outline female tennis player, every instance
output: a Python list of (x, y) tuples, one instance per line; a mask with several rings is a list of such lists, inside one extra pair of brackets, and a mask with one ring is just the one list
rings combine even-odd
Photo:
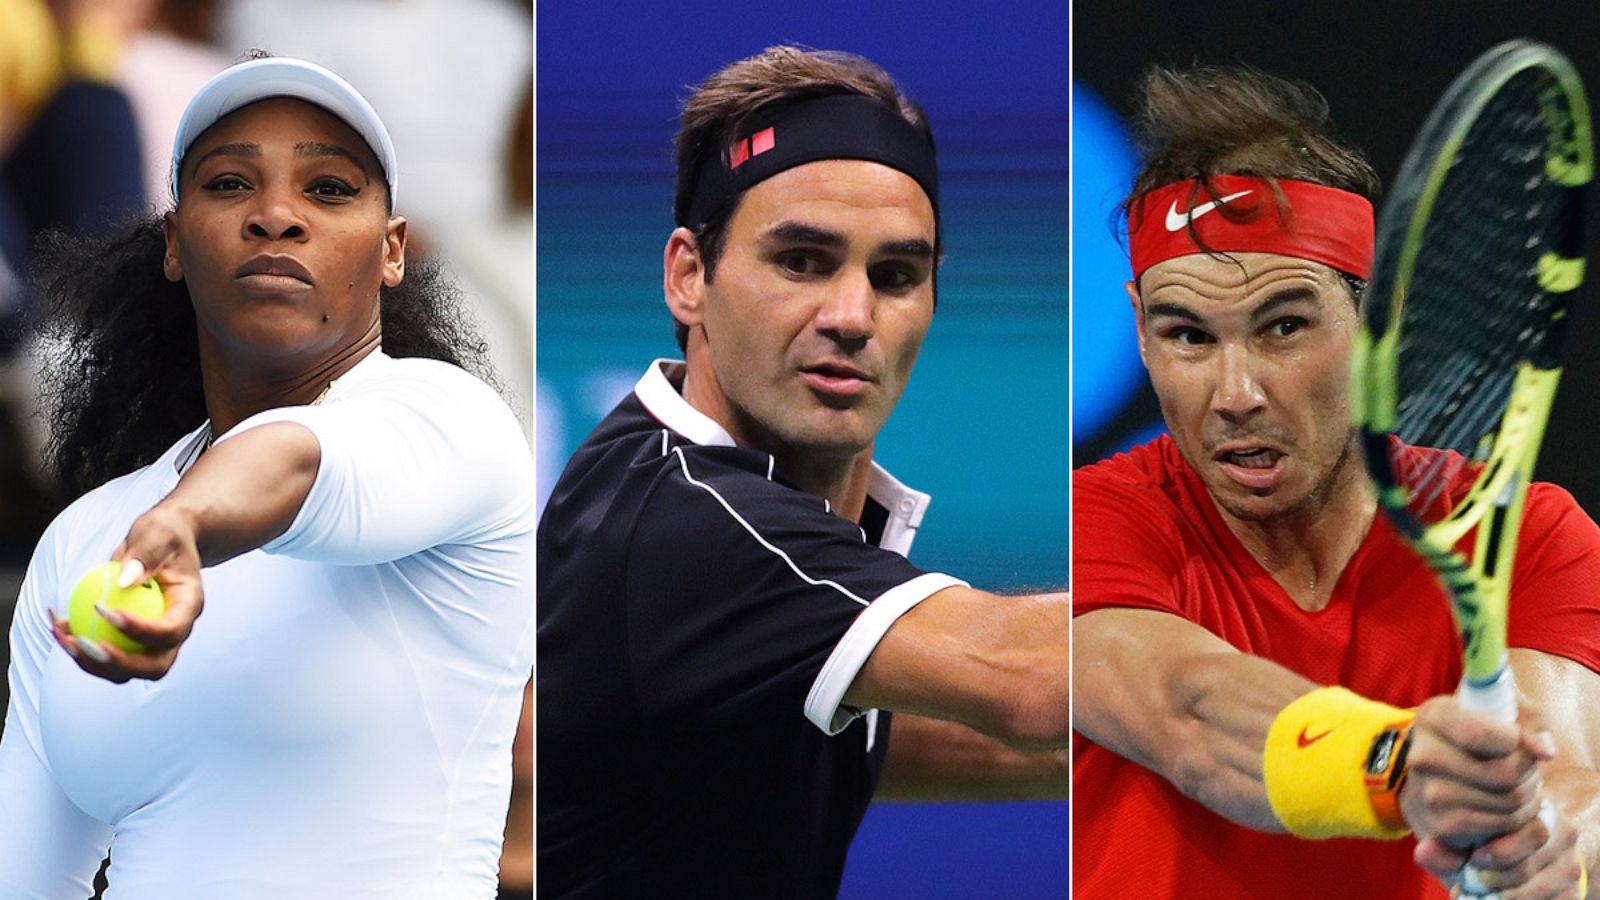
[[(533, 464), (517, 420), (491, 387), (460, 368), (482, 350), (451, 306), (452, 294), (432, 272), (406, 272), (406, 220), (393, 215), (399, 169), (385, 126), (360, 94), (332, 72), (296, 59), (255, 59), (222, 72), (191, 100), (174, 145), (174, 211), (107, 248), (57, 243), (69, 260), (46, 285), (61, 317), (48, 339), (55, 418), (54, 460), (66, 485), (86, 492), (46, 532), (31, 562), (11, 631), (10, 700), (0, 759), (0, 896), (83, 898), (108, 848), (110, 897), (492, 897), (509, 787), (511, 743), (532, 655)], [(136, 654), (71, 633), (63, 613), (77, 578), (105, 560), (121, 561), (123, 584), (154, 576), (169, 604), (160, 619), (106, 616), (148, 651)]]

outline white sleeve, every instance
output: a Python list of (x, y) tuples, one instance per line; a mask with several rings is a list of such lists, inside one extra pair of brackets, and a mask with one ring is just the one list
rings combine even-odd
[(278, 421), (296, 422), (311, 431), (319, 442), (321, 458), (313, 486), (288, 531), (261, 548), (270, 553), (340, 565), (367, 565), (391, 561), (443, 544), (471, 543), (526, 522), (534, 497), (532, 455), (516, 417), (492, 389), (466, 373), (440, 364), (408, 367), (408, 371), (366, 384), (322, 405), (276, 408), (246, 419), (220, 440), (225, 440), (247, 429)]
[(0, 897), (81, 899), (93, 893), (91, 881), (113, 836), (110, 827), (84, 813), (64, 795), (44, 761), (39, 726), (40, 691), (45, 660), (55, 646), (47, 616), (58, 580), (52, 552), (54, 528), (42, 540), (28, 571), (13, 617), (10, 640), (9, 703), (0, 744), (0, 849)]

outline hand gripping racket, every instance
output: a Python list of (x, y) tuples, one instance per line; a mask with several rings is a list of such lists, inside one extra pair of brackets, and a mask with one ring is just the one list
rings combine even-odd
[[(1517, 718), (1516, 697), (1506, 653), (1507, 601), (1519, 525), (1531, 475), (1561, 370), (1560, 355), (1570, 301), (1584, 274), (1581, 196), (1593, 172), (1591, 122), (1581, 83), (1571, 63), (1552, 47), (1514, 40), (1487, 51), (1453, 82), (1414, 140), (1377, 223), (1374, 267), (1353, 362), (1354, 412), (1381, 505), (1402, 534), (1439, 575), (1452, 604), (1464, 647), (1465, 671), (1459, 694), (1464, 707), (1510, 722)], [(1461, 878), (1467, 895), (1486, 893), (1470, 865)], [(1399, 442), (1450, 451), (1430, 457), (1404, 449)]]

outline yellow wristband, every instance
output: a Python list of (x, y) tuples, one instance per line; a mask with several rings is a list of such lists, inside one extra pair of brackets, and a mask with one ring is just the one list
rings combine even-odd
[(1367, 768), (1374, 745), (1381, 735), (1391, 748), (1413, 719), (1415, 713), (1364, 698), (1341, 687), (1324, 687), (1302, 696), (1283, 708), (1270, 727), (1263, 756), (1264, 781), (1272, 811), (1290, 832), (1304, 838), (1358, 837), (1394, 839), (1407, 835), (1408, 830), (1380, 817), (1369, 792)]

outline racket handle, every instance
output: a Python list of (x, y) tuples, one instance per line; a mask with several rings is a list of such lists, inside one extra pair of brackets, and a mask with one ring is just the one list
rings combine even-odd
[(1470, 712), (1486, 716), (1500, 722), (1513, 723), (1517, 717), (1517, 703), (1513, 672), (1503, 660), (1500, 669), (1486, 682), (1474, 682), (1464, 678), (1458, 690), (1458, 697), (1463, 708)]
[[(1467, 863), (1463, 868), (1459, 876), (1458, 882), (1461, 888), (1461, 897), (1470, 897), (1479, 900), (1498, 900), (1498, 893), (1489, 890), (1483, 885), (1477, 867)], [(1556, 811), (1548, 799), (1541, 803), (1538, 815), (1548, 832), (1553, 833), (1556, 827)]]
[[(1512, 671), (1503, 660), (1502, 665), (1492, 678), (1485, 682), (1476, 683), (1464, 678), (1458, 690), (1458, 697), (1463, 709), (1506, 723), (1515, 722), (1517, 717), (1516, 693)], [(1477, 867), (1469, 863), (1459, 873), (1457, 881), (1461, 888), (1461, 896), (1487, 900), (1498, 900), (1498, 894), (1489, 890), (1483, 885)], [(1547, 799), (1541, 805), (1539, 816), (1549, 830), (1554, 830), (1556, 812)]]

